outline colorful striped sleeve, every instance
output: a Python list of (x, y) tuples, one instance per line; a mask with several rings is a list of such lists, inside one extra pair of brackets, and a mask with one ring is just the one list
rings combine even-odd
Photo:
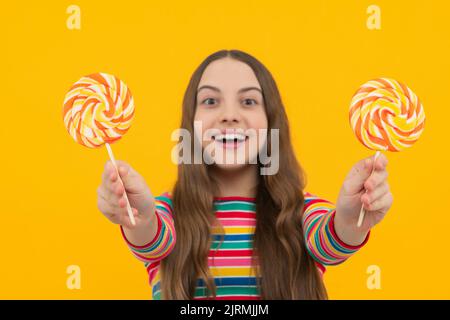
[(345, 243), (337, 236), (334, 227), (334, 219), (336, 211), (335, 205), (328, 201), (320, 198), (305, 191), (305, 201), (303, 217), (303, 228), (308, 251), (315, 260), (324, 265), (336, 265), (342, 263), (367, 243), (370, 233), (370, 231), (365, 240), (359, 246), (352, 246)]
[(142, 246), (138, 246), (131, 243), (126, 237), (122, 227), (120, 226), (122, 235), (129, 248), (135, 257), (146, 264), (154, 264), (167, 256), (171, 252), (175, 245), (176, 241), (176, 235), (172, 213), (172, 202), (169, 193), (167, 192), (155, 198), (155, 209), (158, 225), (157, 232), (153, 240)]

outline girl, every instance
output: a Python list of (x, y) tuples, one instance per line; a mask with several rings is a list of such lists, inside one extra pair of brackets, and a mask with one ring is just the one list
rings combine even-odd
[[(387, 182), (386, 157), (382, 154), (374, 164), (372, 158), (363, 159), (355, 164), (343, 183), (336, 205), (305, 191), (305, 175), (297, 161), (291, 143), (287, 117), (275, 81), (263, 64), (250, 55), (238, 50), (224, 51), (213, 53), (203, 61), (191, 78), (184, 96), (181, 127), (194, 135), (204, 151), (211, 142), (226, 154), (245, 152), (244, 163), (194, 163), (194, 155), (188, 154), (192, 162), (178, 164), (178, 177), (173, 190), (154, 198), (142, 177), (127, 163), (119, 161), (119, 173), (123, 183), (123, 187), (111, 163), (107, 161), (98, 192), (98, 208), (112, 223), (119, 224), (124, 239), (135, 256), (145, 263), (154, 299), (328, 299), (322, 276), (326, 265), (336, 265), (346, 260), (367, 242), (372, 227), (381, 221), (392, 204), (393, 199)], [(267, 146), (269, 153), (279, 155), (277, 173), (269, 175), (261, 175), (260, 149), (249, 150), (250, 138), (241, 132), (248, 130), (264, 130), (279, 129), (279, 141), (271, 141), (271, 135), (257, 138), (260, 145)], [(194, 122), (201, 123), (204, 130), (215, 129), (216, 134), (206, 140), (194, 127)], [(127, 193), (137, 224), (132, 225), (127, 215), (124, 192)], [(365, 208), (366, 214), (362, 227), (356, 227), (361, 205)]]

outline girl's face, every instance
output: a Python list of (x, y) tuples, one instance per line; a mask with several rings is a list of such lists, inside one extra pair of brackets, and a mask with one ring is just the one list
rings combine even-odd
[[(250, 66), (240, 61), (228, 57), (211, 62), (204, 72), (197, 88), (197, 102), (194, 120), (201, 123), (201, 132), (196, 127), (195, 132), (197, 138), (202, 136), (202, 149), (215, 149), (224, 154), (219, 157), (215, 157), (216, 165), (223, 169), (236, 169), (244, 166), (249, 163), (256, 163), (258, 151), (266, 141), (266, 134), (259, 129), (267, 130), (268, 122), (265, 110), (262, 91), (256, 76)], [(212, 137), (205, 136), (205, 131), (214, 129)]]

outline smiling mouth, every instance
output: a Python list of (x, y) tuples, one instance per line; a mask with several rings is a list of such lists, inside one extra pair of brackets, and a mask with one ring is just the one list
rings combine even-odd
[(223, 145), (224, 148), (236, 148), (241, 145), (247, 140), (248, 140), (248, 136), (242, 134), (233, 133), (229, 134), (219, 134), (215, 136), (212, 137), (213, 140), (218, 143)]

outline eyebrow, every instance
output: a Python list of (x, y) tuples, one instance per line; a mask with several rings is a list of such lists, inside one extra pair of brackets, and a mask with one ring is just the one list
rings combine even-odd
[[(246, 92), (252, 90), (256, 90), (260, 92), (262, 95), (262, 91), (260, 88), (256, 87), (245, 87), (238, 90), (238, 93)], [(197, 94), (200, 90), (205, 89), (210, 89), (217, 92), (220, 92), (220, 89), (216, 87), (208, 85), (204, 85), (199, 88), (198, 87)]]

